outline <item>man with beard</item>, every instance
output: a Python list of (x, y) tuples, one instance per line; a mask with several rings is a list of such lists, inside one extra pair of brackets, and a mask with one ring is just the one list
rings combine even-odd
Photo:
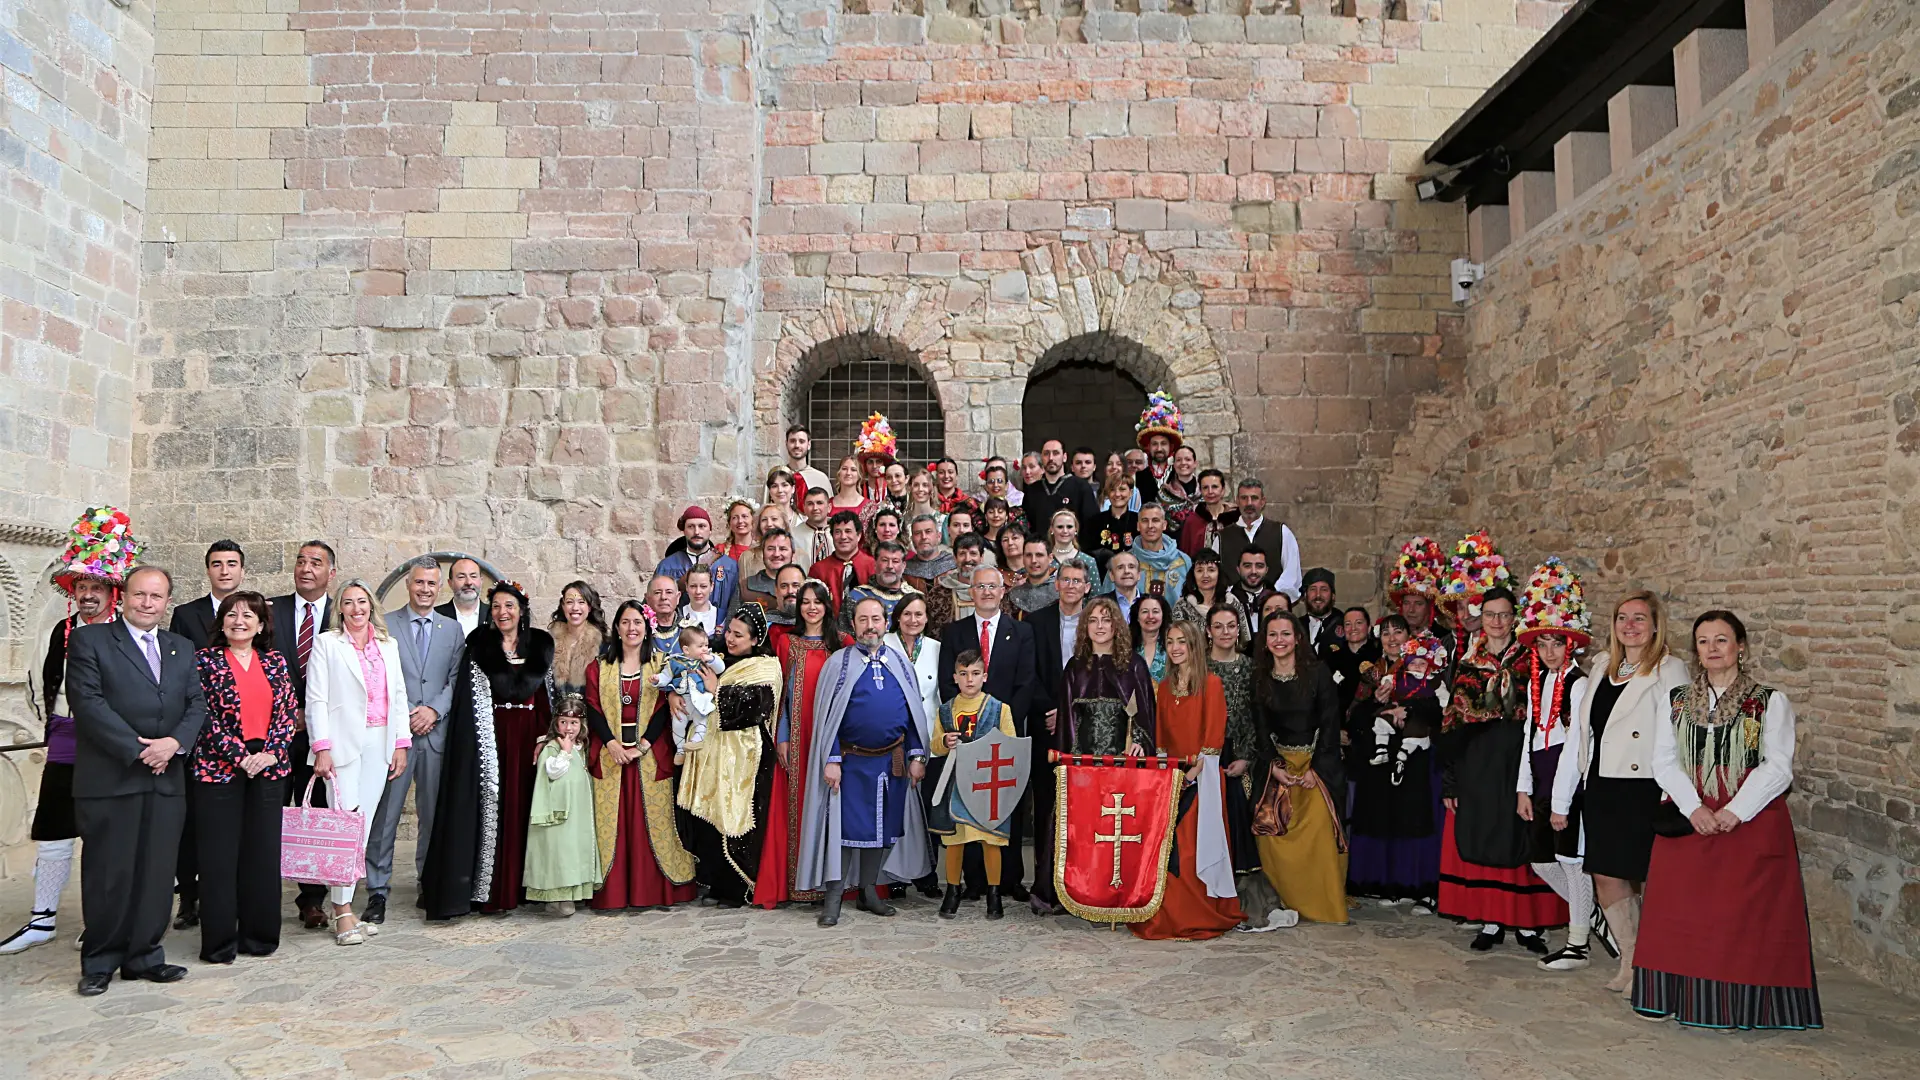
[(882, 869), (893, 857), (896, 877), (909, 881), (924, 875), (928, 867), (925, 830), (918, 799), (909, 798), (909, 787), (923, 780), (928, 753), (921, 734), (928, 724), (917, 688), (918, 677), (904, 656), (882, 644), (889, 616), (880, 600), (870, 598), (850, 603), (855, 645), (835, 652), (821, 672), (815, 702), (815, 723), (806, 774), (800, 852), (795, 884), (798, 891), (823, 891), (823, 909), (817, 924), (829, 928), (840, 921), (844, 884), (850, 880), (860, 887), (859, 909), (883, 917), (897, 913), (877, 892)]
[[(1066, 453), (1059, 439), (1048, 439), (1043, 444), (1041, 452), (1042, 475), (1027, 487), (1022, 509), (1026, 516), (1029, 536), (1046, 536), (1050, 534), (1053, 516), (1060, 508), (1074, 512), (1082, 535), (1088, 534), (1088, 525), (1099, 512), (1099, 500), (1092, 486), (1081, 476), (1066, 471)], [(1093, 459), (1088, 451), (1088, 462)]]
[(117, 615), (114, 602), (123, 573), (120, 559), (102, 560), (94, 565), (98, 575), (61, 573), (55, 582), (72, 598), (73, 614), (53, 626), (42, 668), (41, 688), (46, 718), (46, 756), (30, 836), (36, 843), (33, 902), (28, 922), (0, 944), (0, 956), (15, 953), (55, 940), (58, 902), (71, 874), (75, 838), (79, 835), (72, 793), (76, 740), (74, 722), (65, 691), (68, 644), (74, 631), (84, 626), (105, 623)]
[[(470, 635), (479, 625), (482, 619), (481, 594), (484, 583), (483, 573), (477, 561), (471, 558), (462, 557), (455, 559), (449, 567), (448, 578), (451, 599), (435, 609), (438, 613), (454, 619), (459, 623), (463, 636)], [(299, 570), (296, 566), (296, 591), (299, 591)], [(283, 640), (276, 632), (276, 641)]]
[(760, 551), (762, 568), (745, 579), (740, 592), (739, 603), (756, 602), (771, 613), (778, 607), (775, 593), (779, 572), (785, 567), (792, 564), (794, 552), (791, 534), (781, 529), (774, 529), (766, 533), (761, 540)]
[(1257, 643), (1262, 640), (1263, 631), (1261, 614), (1265, 601), (1276, 591), (1266, 586), (1267, 556), (1263, 550), (1250, 547), (1239, 553), (1236, 566), (1237, 580), (1228, 587), (1228, 592), (1241, 602), (1249, 622), (1252, 639)]
[(800, 588), (806, 579), (805, 571), (796, 564), (790, 563), (778, 570), (775, 581), (774, 606), (768, 609), (769, 625), (791, 627), (797, 622), (797, 599)]
[(1058, 598), (1055, 582), (1056, 565), (1047, 542), (1043, 538), (1031, 537), (1024, 542), (1022, 553), (1025, 575), (1019, 584), (1007, 590), (1007, 602), (1017, 617), (1056, 602)]
[(787, 430), (785, 441), (788, 468), (795, 476), (796, 504), (795, 509), (804, 511), (804, 499), (807, 493), (815, 489), (831, 494), (834, 485), (824, 472), (809, 465), (811, 442), (810, 431), (806, 426), (797, 424)]
[(1170, 605), (1179, 601), (1192, 563), (1167, 534), (1167, 517), (1165, 508), (1156, 503), (1143, 503), (1138, 519), (1139, 532), (1129, 552), (1139, 565), (1146, 592), (1164, 596)]
[(1329, 650), (1341, 639), (1342, 614), (1335, 604), (1335, 574), (1325, 567), (1317, 567), (1307, 571), (1303, 576), (1304, 621), (1308, 634), (1308, 643), (1324, 661), (1330, 658)]
[(1226, 488), (1224, 474), (1214, 468), (1199, 471), (1196, 482), (1199, 501), (1187, 511), (1179, 533), (1179, 545), (1184, 553), (1191, 557), (1204, 548), (1219, 552), (1222, 529), (1237, 515), (1237, 509), (1226, 502), (1225, 496)]
[(1267, 573), (1265, 579), (1275, 591), (1285, 593), (1290, 601), (1298, 599), (1301, 589), (1298, 542), (1290, 528), (1279, 522), (1264, 518), (1265, 501), (1263, 482), (1253, 476), (1240, 480), (1236, 494), (1241, 519), (1230, 524), (1223, 523), (1219, 549), (1224, 565), (1238, 567), (1240, 552), (1255, 547), (1265, 552)]
[(912, 546), (912, 553), (906, 564), (905, 573), (909, 583), (922, 592), (932, 579), (951, 570), (955, 564), (954, 554), (940, 543), (940, 522), (932, 514), (920, 514), (909, 523), (909, 536)]
[(833, 550), (832, 554), (812, 565), (808, 575), (827, 585), (836, 605), (841, 605), (849, 590), (869, 580), (875, 569), (874, 558), (859, 549), (861, 522), (857, 512), (843, 509), (833, 514), (829, 522)]
[(965, 533), (955, 540), (953, 547), (953, 568), (923, 585), (915, 584), (926, 597), (928, 608), (928, 633), (937, 638), (940, 631), (955, 620), (971, 617), (974, 613), (971, 591), (972, 573), (983, 561), (984, 541), (977, 533)]
[(853, 634), (853, 611), (861, 601), (870, 600), (880, 602), (890, 623), (894, 607), (908, 595), (917, 592), (907, 584), (905, 576), (906, 549), (896, 542), (886, 541), (877, 545), (875, 557), (875, 570), (866, 583), (853, 587), (848, 593), (840, 614), (840, 621), (843, 631)]
[[(330, 590), (336, 574), (335, 552), (327, 542), (312, 538), (298, 549), (293, 572), (294, 592), (268, 601), (274, 629), (273, 648), (280, 652), (293, 679), (298, 727), (289, 748), (290, 772), (287, 789), (288, 804), (297, 806), (313, 776), (304, 713), (307, 663), (319, 634), (327, 630), (332, 615)], [(324, 927), (328, 920), (323, 908), (327, 893), (326, 885), (304, 882), (298, 885), (295, 904), (301, 924), (310, 930)], [(478, 588), (482, 571), (473, 559), (457, 559), (453, 565), (456, 603), (462, 579), (470, 583), (474, 623), (463, 624), (463, 633), (470, 633), (479, 616)], [(327, 806), (326, 784), (315, 784), (313, 798), (314, 806)], [(441, 614), (457, 618), (451, 603), (438, 609)]]
[(734, 610), (740, 579), (739, 567), (735, 560), (719, 551), (711, 542), (712, 519), (705, 509), (696, 505), (687, 507), (677, 522), (685, 542), (683, 548), (661, 559), (656, 572), (680, 579), (693, 566), (704, 566), (711, 571), (713, 580), (712, 605), (719, 612), (726, 613)]

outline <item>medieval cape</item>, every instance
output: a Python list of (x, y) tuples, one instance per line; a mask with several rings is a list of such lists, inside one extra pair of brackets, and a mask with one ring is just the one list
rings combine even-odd
[[(816, 690), (815, 723), (805, 781), (804, 813), (795, 886), (801, 890), (817, 890), (830, 881), (848, 881), (842, 860), (840, 792), (825, 785), (824, 766), (839, 744), (839, 732), (857, 679), (872, 660), (856, 647), (839, 650), (828, 660)], [(894, 844), (882, 871), (892, 881), (912, 881), (925, 876), (932, 869), (920, 799), (906, 799), (904, 833)], [(875, 655), (901, 687), (912, 688), (919, 684), (912, 665), (898, 651), (882, 646)], [(929, 728), (917, 692), (904, 694), (912, 724), (921, 731)]]

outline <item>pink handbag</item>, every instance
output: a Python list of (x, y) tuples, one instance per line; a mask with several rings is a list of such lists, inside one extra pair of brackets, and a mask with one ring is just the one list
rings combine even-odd
[(301, 805), (283, 807), (281, 870), (283, 878), (297, 882), (339, 886), (354, 885), (364, 876), (366, 852), (363, 816), (361, 812), (312, 806), (314, 778), (307, 787)]

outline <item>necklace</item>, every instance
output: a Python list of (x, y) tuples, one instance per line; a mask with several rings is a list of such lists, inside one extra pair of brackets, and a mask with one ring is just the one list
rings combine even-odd
[(640, 679), (643, 673), (639, 672), (630, 674), (624, 671), (620, 671), (621, 691), (620, 697), (622, 706), (633, 704), (634, 698), (625, 684)]
[(1047, 480), (1043, 475), (1041, 482), (1041, 487), (1044, 494), (1050, 497), (1056, 495), (1067, 478), (1073, 474), (1067, 473), (1062, 475), (1060, 479), (1056, 481)]
[(1636, 673), (1638, 666), (1637, 662), (1631, 661), (1622, 661), (1618, 669), (1619, 675), (1625, 677), (1631, 677)]

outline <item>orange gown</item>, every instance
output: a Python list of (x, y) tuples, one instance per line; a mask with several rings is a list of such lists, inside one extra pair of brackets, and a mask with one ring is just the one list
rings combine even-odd
[[(1150, 920), (1129, 925), (1136, 937), (1154, 940), (1187, 940), (1219, 937), (1243, 921), (1242, 910), (1236, 897), (1213, 898), (1197, 873), (1199, 799), (1195, 796), (1180, 817), (1177, 826), (1178, 874), (1169, 872), (1162, 906)], [(1226, 737), (1226, 704), (1223, 685), (1218, 677), (1208, 673), (1203, 691), (1183, 698), (1173, 694), (1171, 673), (1161, 681), (1156, 693), (1156, 732), (1158, 749), (1171, 757), (1184, 758), (1202, 753), (1219, 754)]]

